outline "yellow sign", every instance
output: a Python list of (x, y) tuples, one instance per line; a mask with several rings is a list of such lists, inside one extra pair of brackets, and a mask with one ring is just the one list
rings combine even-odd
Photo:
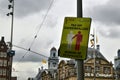
[(77, 59), (85, 59), (86, 57), (88, 45), (89, 35), (90, 30), (91, 18), (82, 18), (70, 17), (66, 17), (64, 21), (64, 23), (61, 42), (59, 54), (62, 58), (63, 57)]

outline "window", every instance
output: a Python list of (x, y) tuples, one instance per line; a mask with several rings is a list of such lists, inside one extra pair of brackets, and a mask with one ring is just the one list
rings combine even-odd
[(0, 57), (7, 57), (7, 53), (4, 52), (0, 52)]
[(5, 77), (6, 73), (6, 69), (3, 69), (3, 74)]
[(3, 60), (0, 60), (0, 66), (3, 66)]
[(4, 62), (3, 66), (7, 66), (7, 60), (4, 60)]
[(95, 69), (96, 71), (100, 71), (100, 67), (98, 66), (96, 66)]
[(5, 53), (3, 53), (3, 57), (5, 57), (6, 59), (7, 55), (6, 53)]
[(91, 70), (91, 66), (85, 66), (85, 72), (91, 72), (92, 68)]
[(0, 75), (2, 75), (2, 69), (0, 69)]
[(110, 67), (104, 67), (103, 69), (105, 70), (103, 70), (105, 74), (110, 74), (111, 72), (111, 71)]
[(53, 63), (53, 67), (56, 67), (56, 63)]
[(8, 61), (8, 65), (11, 65), (11, 63), (12, 62)]
[(100, 64), (100, 60), (96, 60), (96, 64)]
[(0, 57), (3, 57), (4, 55), (4, 53), (2, 52), (0, 52)]
[(53, 54), (53, 57), (55, 57), (55, 51)]

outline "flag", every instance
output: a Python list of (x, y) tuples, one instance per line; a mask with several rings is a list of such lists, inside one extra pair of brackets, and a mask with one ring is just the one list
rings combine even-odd
[(15, 68), (13, 68), (12, 69), (15, 73)]
[(91, 47), (94, 47), (95, 43), (94, 36), (94, 34), (91, 34), (92, 38), (90, 40)]
[(94, 44), (94, 39), (92, 39), (90, 40), (91, 46), (92, 47), (94, 47), (95, 43)]
[(98, 43), (98, 38), (96, 34), (96, 43)]
[(42, 63), (46, 64), (48, 62), (44, 59), (42, 59)]

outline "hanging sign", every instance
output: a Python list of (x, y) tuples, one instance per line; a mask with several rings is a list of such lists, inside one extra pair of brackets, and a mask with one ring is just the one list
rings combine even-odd
[(64, 22), (63, 30), (62, 35), (60, 47), (59, 53), (60, 57), (63, 57), (77, 59), (85, 59), (86, 57), (88, 45), (89, 35), (90, 30), (91, 18), (83, 18), (69, 17), (65, 17)]

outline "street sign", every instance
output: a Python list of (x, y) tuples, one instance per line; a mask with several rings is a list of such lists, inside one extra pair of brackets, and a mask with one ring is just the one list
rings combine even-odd
[(83, 18), (69, 17), (65, 17), (64, 22), (63, 30), (62, 35), (60, 47), (60, 49), (59, 53), (60, 57), (72, 58), (75, 59), (85, 59), (86, 57), (88, 45), (89, 35), (90, 30), (91, 18)]

